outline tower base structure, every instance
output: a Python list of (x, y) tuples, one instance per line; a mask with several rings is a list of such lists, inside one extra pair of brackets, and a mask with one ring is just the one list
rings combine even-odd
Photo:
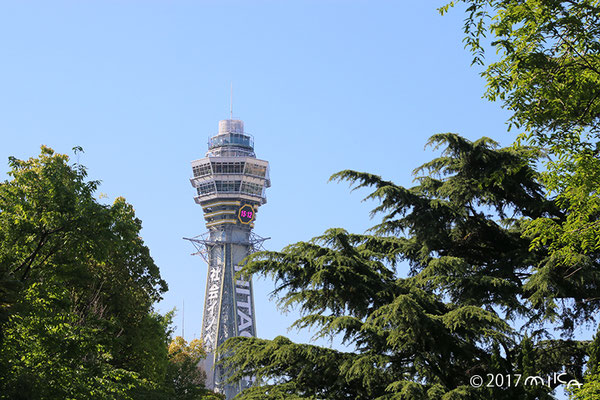
[(228, 373), (218, 364), (219, 356), (215, 350), (228, 339), (236, 336), (257, 337), (252, 282), (251, 278), (236, 277), (236, 273), (243, 267), (243, 260), (253, 252), (263, 250), (262, 244), (267, 238), (263, 238), (248, 230), (244, 231), (228, 225), (224, 230), (210, 231), (193, 238), (184, 238), (193, 244), (198, 252), (194, 253), (203, 257), (208, 266), (202, 333), (203, 345), (207, 355), (202, 366), (207, 375), (206, 387), (224, 394), (228, 400), (254, 384), (254, 377), (246, 377), (236, 383), (227, 383)]

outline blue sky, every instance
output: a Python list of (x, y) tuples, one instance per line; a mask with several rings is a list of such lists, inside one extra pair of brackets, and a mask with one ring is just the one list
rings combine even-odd
[[(143, 237), (170, 288), (158, 308), (163, 313), (185, 302), (185, 335), (188, 340), (200, 334), (206, 268), (201, 257), (191, 257), (192, 245), (181, 239), (205, 232), (201, 208), (194, 204), (190, 161), (204, 156), (208, 136), (216, 134), (218, 121), (229, 116), (229, 85), (234, 85), (234, 116), (244, 120), (247, 132), (254, 134), (257, 157), (270, 161), (272, 186), (267, 192), (268, 203), (260, 209), (254, 232), (269, 239), (264, 247), (275, 251), (291, 243), (312, 238), (331, 226), (361, 233), (377, 222), (367, 216), (374, 203), (360, 203), (367, 191), (350, 193), (346, 184), (327, 183), (330, 174), (346, 168), (372, 172), (403, 185), (411, 185), (413, 169), (436, 154), (423, 148), (430, 134), (454, 131), (472, 139), (487, 135), (508, 146), (515, 134), (506, 132), (507, 112), (481, 98), (486, 87), (462, 42), (463, 11), (455, 10), (442, 18), (435, 9), (444, 2), (340, 1), (109, 1), (0, 2), (0, 173), (8, 171), (7, 156), (26, 158), (38, 154), (41, 143), (68, 154), (75, 145), (85, 148), (79, 160), (89, 168), (90, 178), (102, 180), (100, 191), (111, 201), (121, 195), (133, 204), (143, 223)], [(310, 335), (286, 330), (297, 315), (280, 313), (268, 296), (274, 285), (264, 278), (255, 282), (258, 336), (268, 338), (286, 334), (294, 340), (307, 341)], [(181, 314), (176, 318), (177, 334), (181, 332)]]

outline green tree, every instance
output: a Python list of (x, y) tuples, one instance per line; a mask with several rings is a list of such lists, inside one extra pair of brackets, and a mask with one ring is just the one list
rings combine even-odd
[[(474, 55), (474, 62), (486, 66), (482, 74), (487, 84), (486, 98), (492, 101), (501, 101), (504, 108), (511, 110), (510, 124), (524, 130), (519, 139), (547, 149), (550, 158), (544, 163), (547, 170), (542, 176), (546, 190), (556, 195), (556, 200), (568, 215), (559, 223), (554, 219), (543, 217), (530, 222), (527, 233), (537, 237), (532, 243), (532, 248), (549, 247), (557, 263), (543, 274), (562, 274), (573, 280), (585, 279), (589, 262), (586, 254), (600, 249), (600, 200), (597, 189), (600, 184), (600, 55), (600, 3), (596, 0), (561, 1), (553, 0), (460, 0), (467, 5), (467, 17), (465, 21), (466, 43)], [(486, 65), (484, 54), (488, 47), (496, 48), (497, 60)], [(444, 14), (454, 1), (439, 10)], [(552, 297), (548, 296), (548, 305), (552, 306)]]
[[(569, 139), (586, 131), (586, 137), (597, 141), (600, 131), (600, 42), (600, 3), (596, 0), (460, 0), (451, 2), (439, 10), (443, 14), (456, 3), (465, 3), (467, 15), (464, 27), (466, 45), (474, 56), (473, 62), (486, 67), (482, 74), (487, 84), (486, 98), (492, 101), (500, 100), (503, 106), (512, 112), (511, 123), (531, 134), (539, 144), (561, 146), (568, 143)], [(490, 47), (496, 50), (497, 57), (488, 65), (485, 61), (485, 53)]]
[[(503, 107), (511, 111), (510, 124), (522, 130), (519, 140), (547, 148), (548, 157), (544, 164), (545, 170), (541, 177), (547, 191), (555, 196), (556, 203), (565, 211), (565, 218), (556, 219), (545, 216), (530, 221), (525, 233), (532, 237), (531, 250), (548, 249), (553, 261), (542, 266), (531, 280), (531, 285), (537, 288), (539, 301), (544, 302), (551, 313), (555, 312), (554, 284), (551, 277), (562, 277), (564, 283), (560, 286), (598, 286), (594, 270), (596, 253), (600, 248), (600, 199), (598, 191), (600, 179), (600, 3), (596, 0), (499, 0), (462, 0), (455, 2), (466, 4), (465, 41), (474, 56), (474, 62), (484, 66), (483, 76), (488, 88), (485, 95), (489, 100), (502, 102)], [(590, 309), (597, 309), (596, 299), (589, 297), (582, 290), (580, 302), (591, 302)], [(486, 63), (484, 55), (491, 48), (495, 48), (497, 56), (493, 62)], [(439, 9), (443, 13), (453, 6), (453, 2)], [(591, 391), (589, 396), (580, 398), (597, 398)]]
[[(358, 187), (375, 187), (369, 198), (381, 201), (372, 214), (383, 213), (383, 220), (367, 234), (352, 234), (340, 229), (330, 229), (319, 237), (287, 246), (282, 251), (255, 253), (240, 273), (272, 276), (277, 284), (274, 293), (283, 309), (297, 307), (303, 315), (292, 326), (315, 329), (317, 338), (338, 334), (354, 351), (346, 352), (305, 344), (296, 344), (283, 337), (267, 340), (255, 338), (231, 338), (222, 350), (232, 355), (223, 362), (235, 372), (234, 379), (251, 374), (268, 383), (243, 392), (240, 399), (281, 399), (286, 398), (327, 399), (550, 399), (550, 387), (474, 388), (469, 381), (475, 374), (485, 378), (487, 373), (548, 375), (566, 369), (568, 377), (581, 379), (587, 345), (569, 338), (573, 328), (570, 320), (588, 317), (588, 304), (580, 302), (581, 290), (588, 287), (557, 286), (557, 306), (566, 317), (558, 319), (538, 297), (538, 289), (529, 283), (540, 267), (551, 261), (547, 249), (530, 250), (532, 239), (524, 234), (529, 221), (542, 217), (565, 219), (565, 212), (544, 195), (539, 175), (534, 168), (541, 151), (523, 146), (498, 149), (496, 143), (486, 138), (471, 142), (454, 134), (433, 135), (430, 144), (446, 147), (442, 155), (417, 169), (417, 186), (405, 188), (371, 174), (348, 171), (339, 172), (331, 179), (348, 180)], [(564, 332), (566, 339), (549, 338), (552, 328)], [(401, 260), (409, 265), (408, 277), (400, 271)], [(591, 288), (590, 297), (599, 297), (600, 288)], [(525, 324), (522, 332), (512, 328), (517, 322)], [(559, 286), (560, 277), (549, 277)]]
[(153, 311), (153, 305), (168, 288), (140, 236), (141, 222), (136, 216), (132, 206), (118, 197), (112, 205), (103, 205), (93, 196), (99, 182), (86, 180), (86, 169), (78, 164), (69, 164), (69, 158), (43, 146), (39, 157), (26, 160), (10, 159), (10, 179), (0, 184), (0, 362), (0, 399), (167, 399), (169, 390), (168, 379), (172, 379), (168, 352), (170, 315), (160, 316)]

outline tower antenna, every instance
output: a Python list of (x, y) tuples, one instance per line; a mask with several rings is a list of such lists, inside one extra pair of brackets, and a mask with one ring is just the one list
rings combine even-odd
[(230, 120), (234, 119), (233, 118), (233, 83), (231, 83), (230, 88)]
[(183, 337), (185, 341), (185, 300), (183, 300), (182, 311), (182, 339)]

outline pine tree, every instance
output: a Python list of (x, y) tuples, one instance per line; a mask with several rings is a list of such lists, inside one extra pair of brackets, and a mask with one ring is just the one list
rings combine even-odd
[[(331, 229), (310, 241), (293, 244), (278, 252), (263, 252), (252, 255), (242, 273), (269, 276), (277, 282), (274, 294), (283, 310), (296, 306), (303, 314), (292, 326), (316, 329), (317, 338), (338, 334), (354, 351), (346, 352), (293, 342), (281, 336), (271, 341), (255, 338), (234, 338), (227, 342), (224, 351), (232, 351), (224, 363), (237, 372), (232, 379), (251, 374), (270, 383), (242, 393), (241, 399), (303, 398), (308, 399), (469, 399), (498, 398), (547, 399), (552, 388), (543, 386), (527, 389), (522, 386), (497, 388), (475, 387), (469, 382), (473, 375), (526, 373), (545, 376), (569, 367), (569, 376), (580, 378), (585, 355), (585, 344), (570, 339), (574, 322), (589, 318), (589, 306), (580, 300), (584, 293), (591, 303), (600, 295), (599, 287), (576, 282), (564, 282), (564, 276), (543, 273), (542, 267), (551, 261), (545, 249), (530, 251), (531, 239), (524, 234), (528, 221), (540, 217), (564, 219), (564, 212), (550, 199), (546, 198), (534, 165), (541, 153), (535, 148), (519, 147), (500, 148), (488, 137), (471, 142), (455, 134), (438, 134), (431, 138), (430, 145), (446, 146), (441, 156), (417, 169), (416, 187), (405, 188), (371, 174), (344, 170), (331, 178), (350, 181), (356, 187), (374, 187), (368, 198), (380, 201), (372, 214), (383, 214), (382, 221), (367, 234), (351, 234), (342, 229)], [(537, 297), (547, 288), (556, 288), (552, 307)], [(551, 328), (561, 331), (566, 339), (547, 339)], [(526, 322), (522, 331), (514, 330), (516, 320)], [(408, 265), (408, 273), (402, 273), (403, 265)]]

